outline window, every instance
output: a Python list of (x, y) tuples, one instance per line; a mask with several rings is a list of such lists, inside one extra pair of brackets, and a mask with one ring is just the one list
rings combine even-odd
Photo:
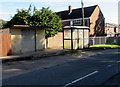
[(77, 25), (81, 26), (82, 24), (82, 20), (74, 20), (73, 23), (73, 25)]
[[(74, 20), (73, 23), (73, 25), (80, 26), (82, 26), (82, 22), (84, 21), (80, 20)], [(85, 26), (89, 26), (88, 27), (90, 26), (89, 20), (90, 21), (89, 19), (84, 19)]]

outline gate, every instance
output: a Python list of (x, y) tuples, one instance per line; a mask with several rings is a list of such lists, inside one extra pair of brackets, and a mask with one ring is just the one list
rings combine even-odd
[(11, 34), (7, 33), (0, 33), (0, 56), (6, 56), (10, 54), (12, 54), (12, 50), (11, 39)]

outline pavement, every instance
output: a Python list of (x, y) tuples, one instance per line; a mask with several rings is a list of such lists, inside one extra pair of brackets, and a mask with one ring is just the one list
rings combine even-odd
[[(64, 49), (66, 50), (58, 49), (46, 49), (48, 50), (41, 51), (30, 53), (21, 54), (17, 55), (13, 55), (2, 57), (0, 57), (0, 58), (2, 61), (2, 65), (3, 79), (6, 78), (7, 78), (15, 76), (29, 72), (39, 69), (46, 69), (46, 68), (58, 65), (71, 61), (75, 60), (77, 59), (69, 58), (62, 58), (58, 56), (68, 55), (76, 52), (78, 52), (75, 50), (68, 50)], [(79, 50), (80, 53), (82, 51), (80, 50)], [(57, 59), (56, 57), (57, 55)]]
[(30, 52), (22, 54), (12, 55), (1, 57), (0, 56), (0, 60), (2, 60), (2, 62), (15, 61), (29, 60), (35, 59), (34, 60), (36, 59), (48, 57), (60, 55), (69, 54), (67, 53), (72, 53), (77, 52), (75, 50), (71, 50), (67, 49), (63, 50), (64, 49), (48, 49), (44, 50), (35, 52)]
[[(58, 57), (57, 59), (53, 58), (48, 59), (47, 57), (51, 57), (60, 55), (64, 55), (68, 54), (68, 55), (72, 53), (80, 52), (82, 54), (78, 55), (79, 59), (82, 55), (82, 58), (88, 58), (86, 57), (93, 55), (102, 53), (100, 52), (105, 50), (93, 51), (81, 51), (83, 50), (78, 51), (72, 50), (74, 51), (68, 50), (63, 50), (61, 49), (57, 50), (53, 49), (55, 50), (49, 50), (41, 51), (33, 53), (29, 53), (20, 55), (13, 55), (5, 57), (0, 57), (0, 58), (5, 64), (3, 64), (3, 66), (5, 70), (2, 71), (9, 71), (5, 74), (7, 75), (9, 72), (9, 75), (7, 76), (3, 75), (3, 78), (9, 78), (10, 74), (11, 70), (10, 72), (10, 67), (12, 67), (14, 66), (14, 70), (13, 68), (11, 68), (12, 72), (15, 72), (17, 76), (18, 75), (23, 73), (22, 72), (25, 70), (24, 74), (25, 73), (30, 72), (28, 71), (32, 69), (29, 69), (34, 67), (36, 67), (36, 66), (38, 63), (41, 67), (41, 68), (45, 68), (44, 69), (49, 67), (62, 64), (69, 61), (69, 62), (74, 60), (78, 60), (76, 59), (67, 59), (67, 57), (63, 59), (62, 59)], [(113, 85), (111, 84), (112, 82), (114, 86), (115, 85), (120, 85), (120, 81), (119, 76), (120, 78), (120, 73), (119, 73), (115, 75), (104, 82), (103, 85)], [(32, 66), (30, 66), (31, 61), (27, 62), (27, 64), (25, 65), (26, 62), (23, 60), (35, 60), (36, 59), (40, 59), (40, 61), (37, 60), (37, 63), (34, 61), (32, 62), (35, 63), (37, 64)], [(19, 67), (19, 69), (16, 69), (15, 66), (17, 65), (18, 68), (18, 63), (19, 64), (23, 64), (22, 71), (21, 73), (20, 70), (21, 67)], [(41, 69), (40, 68), (40, 67), (38, 68), (38, 67), (35, 69)], [(40, 65), (40, 62), (44, 63)], [(9, 66), (5, 65), (7, 64), (11, 66)], [(12, 73), (11, 78), (12, 76), (12, 75), (15, 76)], [(22, 62), (17, 61), (19, 60)], [(24, 66), (24, 70), (23, 68)], [(34, 68), (33, 70), (35, 70)], [(29, 67), (31, 67), (29, 68), (28, 67)]]

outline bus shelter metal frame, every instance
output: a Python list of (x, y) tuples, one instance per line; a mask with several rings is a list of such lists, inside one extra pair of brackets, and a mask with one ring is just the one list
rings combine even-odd
[[(63, 28), (63, 49), (65, 49), (65, 40), (72, 40), (70, 41), (71, 43), (71, 50), (74, 50), (73, 45), (73, 40), (77, 40), (77, 49), (79, 49), (79, 39), (80, 41), (79, 34), (79, 30), (82, 29), (83, 31), (83, 49), (84, 47), (84, 31), (85, 29), (89, 29), (89, 27), (85, 26), (73, 26), (69, 27), (71, 26), (67, 26)], [(67, 37), (66, 39), (64, 33), (65, 35), (64, 31), (66, 30), (70, 30), (71, 32), (70, 36), (71, 34), (71, 38), (68, 39)], [(73, 31), (76, 30), (77, 28), (77, 38), (73, 39)]]

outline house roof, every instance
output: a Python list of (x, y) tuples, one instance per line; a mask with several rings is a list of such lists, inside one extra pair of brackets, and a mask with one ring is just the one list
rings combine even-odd
[[(69, 14), (69, 10), (58, 12), (57, 11), (57, 15), (58, 15), (63, 19), (61, 20), (72, 19), (82, 18), (82, 8), (77, 8), (79, 9), (73, 9), (71, 14)], [(98, 5), (93, 5), (95, 6), (85, 7), (84, 8), (84, 16), (85, 18), (90, 17), (94, 10)]]
[(42, 28), (40, 29), (47, 28), (51, 28), (53, 27), (43, 26), (36, 26), (24, 25), (14, 25), (11, 27), (9, 27), (13, 29), (16, 28), (14, 29), (18, 28), (16, 29), (22, 28), (26, 29), (27, 28), (35, 28), (33, 29), (38, 28)]
[(105, 26), (111, 26), (118, 27), (118, 25), (116, 24), (110, 23), (106, 23)]

